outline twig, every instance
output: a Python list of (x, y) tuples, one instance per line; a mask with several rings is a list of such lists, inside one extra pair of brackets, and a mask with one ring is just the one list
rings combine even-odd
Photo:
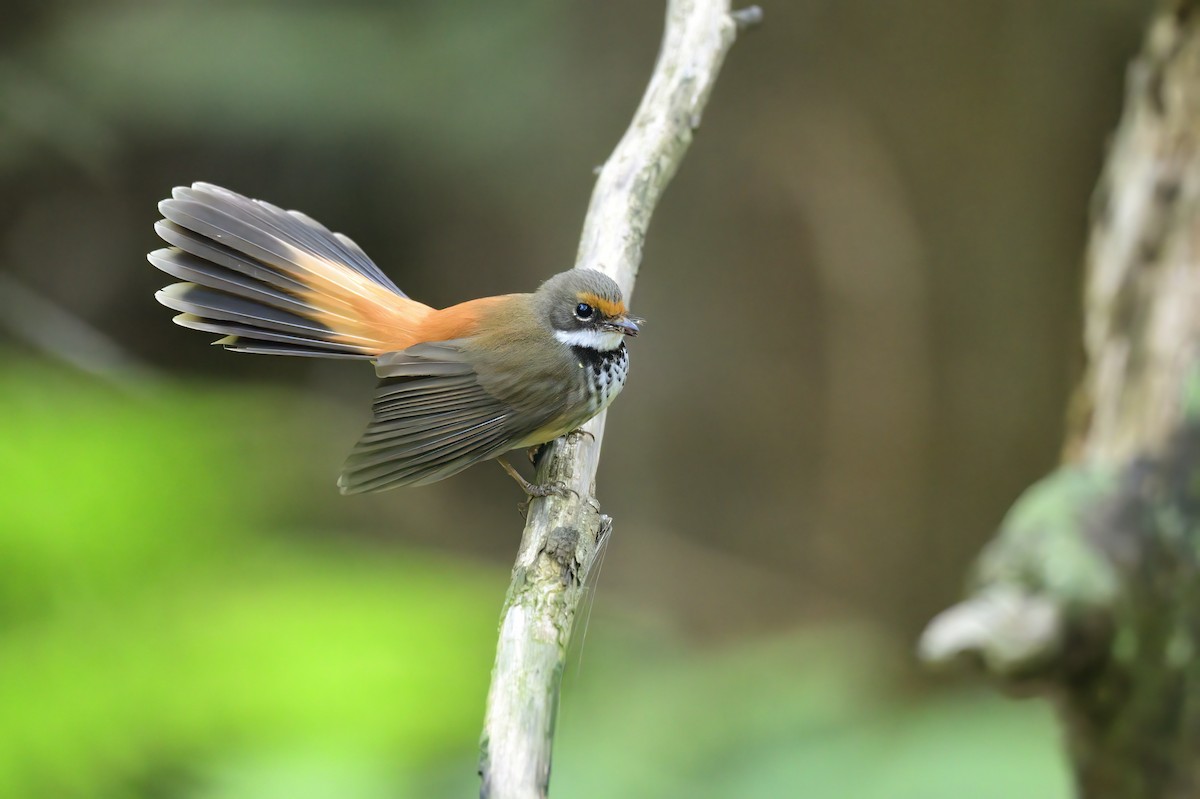
[(113, 339), (13, 276), (0, 273), (0, 327), (8, 328), (15, 337), (80, 371), (104, 380), (125, 391), (137, 393), (146, 388), (159, 377), (153, 368), (138, 359)]
[[(481, 746), (481, 796), (490, 799), (529, 799), (546, 796), (558, 692), (576, 610), (583, 595), (583, 584), (610, 525), (592, 496), (605, 423), (604, 412), (585, 425), (582, 432), (554, 441), (539, 467), (538, 483), (560, 482), (573, 491), (532, 502), (503, 611)], [(663, 41), (655, 69), (632, 124), (600, 172), (585, 220), (576, 266), (600, 270), (617, 280), (627, 299), (632, 295), (649, 221), (660, 196), (686, 153), (726, 53), (734, 41), (740, 23), (731, 15), (729, 0), (669, 0)]]

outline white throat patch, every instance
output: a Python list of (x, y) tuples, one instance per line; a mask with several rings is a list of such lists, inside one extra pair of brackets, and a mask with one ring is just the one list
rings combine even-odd
[(609, 331), (587, 330), (563, 331), (557, 330), (553, 333), (558, 341), (573, 347), (582, 347), (602, 352), (609, 352), (615, 350), (621, 346), (624, 337), (622, 333)]

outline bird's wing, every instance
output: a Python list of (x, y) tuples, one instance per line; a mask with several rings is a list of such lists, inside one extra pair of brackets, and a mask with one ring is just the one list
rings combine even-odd
[(372, 421), (347, 460), (338, 484), (343, 493), (361, 493), (408, 485), (422, 485), (444, 479), (482, 460), (490, 459), (520, 444), (523, 439), (544, 426), (553, 416), (553, 410), (518, 410), (488, 391), (459, 340), (418, 344), (402, 352), (390, 353), (377, 360), (377, 372), (382, 379), (374, 400)]

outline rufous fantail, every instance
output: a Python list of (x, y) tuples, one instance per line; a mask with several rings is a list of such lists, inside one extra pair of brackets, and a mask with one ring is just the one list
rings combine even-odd
[[(237, 352), (371, 360), (380, 379), (369, 426), (350, 455), (337, 484), (345, 494), (432, 483), (511, 450), (544, 444), (577, 428), (610, 404), (624, 386), (629, 365), (625, 337), (637, 335), (639, 320), (627, 313), (619, 286), (596, 270), (572, 269), (549, 278), (535, 292), (480, 298), (439, 310), (408, 298), (353, 241), (308, 217), (207, 183), (177, 188), (158, 206), (163, 218), (154, 227), (168, 246), (147, 255), (153, 266), (180, 280), (155, 294), (160, 303), (180, 313), (173, 320), (182, 326), (223, 335), (216, 343)], [(531, 486), (501, 459), (502, 465), (532, 493), (545, 494), (543, 487)]]

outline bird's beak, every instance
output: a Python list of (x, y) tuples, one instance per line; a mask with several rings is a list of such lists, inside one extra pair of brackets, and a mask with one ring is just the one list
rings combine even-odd
[(645, 323), (643, 319), (629, 316), (618, 318), (604, 323), (605, 329), (620, 333), (626, 336), (634, 337), (638, 335), (639, 331), (639, 323)]

